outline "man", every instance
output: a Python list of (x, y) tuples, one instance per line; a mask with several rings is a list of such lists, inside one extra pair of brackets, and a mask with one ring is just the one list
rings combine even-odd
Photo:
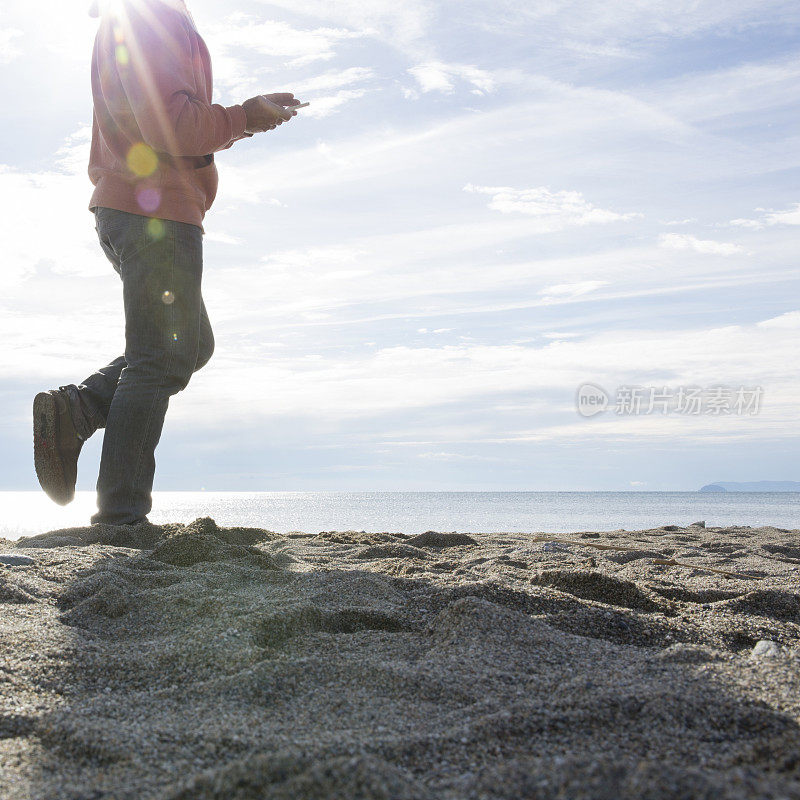
[(98, 510), (90, 522), (126, 525), (142, 523), (151, 509), (156, 449), (170, 397), (186, 387), (192, 374), (208, 362), (215, 344), (201, 294), (203, 217), (215, 198), (218, 180), (214, 155), (240, 140), (277, 127), (297, 113), (290, 108), (300, 102), (288, 93), (258, 96), (228, 108), (212, 103), (212, 74), (209, 52), (182, 0), (93, 0), (90, 15), (100, 18), (91, 67), (94, 110), (89, 176), (95, 188), (88, 208), (94, 212), (100, 245), (122, 280), (125, 318), (125, 353), (83, 381), (38, 394), (34, 401), (34, 461), (40, 484), (50, 498), (63, 505), (74, 499), (78, 457), (85, 440), (98, 428), (106, 427), (97, 486)]

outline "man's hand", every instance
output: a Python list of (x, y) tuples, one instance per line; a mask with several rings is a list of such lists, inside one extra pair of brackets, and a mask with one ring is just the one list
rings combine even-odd
[(284, 122), (296, 116), (296, 112), (292, 111), (291, 107), (300, 103), (292, 93), (274, 93), (254, 97), (241, 104), (247, 117), (245, 133), (252, 134), (269, 130), (273, 130)]

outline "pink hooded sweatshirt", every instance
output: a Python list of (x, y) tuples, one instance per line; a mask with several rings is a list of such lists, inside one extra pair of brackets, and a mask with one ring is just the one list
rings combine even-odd
[(103, 206), (123, 211), (202, 226), (203, 217), (217, 196), (218, 176), (213, 154), (245, 137), (246, 115), (241, 105), (226, 107), (212, 103), (212, 69), (208, 50), (182, 0), (110, 0), (103, 11), (93, 53), (91, 72), (94, 110), (89, 176), (95, 187), (88, 209)]

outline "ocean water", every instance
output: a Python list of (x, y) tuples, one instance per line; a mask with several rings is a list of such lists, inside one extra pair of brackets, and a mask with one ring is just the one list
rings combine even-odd
[[(220, 524), (259, 527), (282, 533), (297, 531), (315, 533), (325, 530), (391, 531), (414, 534), (430, 530), (468, 532), (569, 532), (651, 528), (666, 524), (686, 525), (704, 519), (708, 526), (740, 525), (800, 528), (800, 493), (601, 492), (155, 492), (150, 520), (155, 523), (174, 521), (188, 523), (198, 517), (211, 516)], [(56, 506), (42, 492), (0, 492), (0, 537), (12, 539), (60, 528), (87, 525), (96, 505), (94, 492), (77, 492), (75, 501), (67, 507)]]

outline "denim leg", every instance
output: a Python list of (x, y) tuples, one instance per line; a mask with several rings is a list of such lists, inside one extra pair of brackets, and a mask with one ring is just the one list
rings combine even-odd
[(213, 332), (204, 302), (201, 300), (200, 323), (200, 333), (197, 359), (194, 367), (194, 371), (198, 371), (208, 363), (214, 353), (215, 343)]
[[(89, 438), (95, 431), (106, 427), (106, 421), (122, 370), (128, 365), (123, 354), (79, 383), (67, 386), (71, 390), (72, 413), (78, 433), (84, 440)], [(194, 371), (197, 371), (207, 364), (214, 352), (215, 342), (212, 329), (205, 306), (201, 299), (200, 329), (198, 353)]]
[(90, 521), (128, 525), (143, 519), (151, 509), (156, 447), (159, 441), (170, 397), (186, 387), (194, 370), (207, 361), (213, 348), (213, 338), (201, 295), (202, 261), (202, 233), (198, 226), (166, 220), (151, 222), (148, 218), (109, 209), (98, 209), (98, 233), (115, 255), (123, 285), (126, 347), (124, 356), (86, 380), (83, 384), (99, 409), (108, 397), (117, 366), (120, 372), (105, 417), (105, 431), (98, 482), (98, 512)]
[(75, 423), (82, 438), (87, 438), (96, 430), (105, 427), (108, 413), (120, 375), (126, 364), (125, 356), (120, 356), (109, 364), (99, 369), (74, 388), (70, 395), (73, 400), (73, 416), (75, 416), (75, 399), (77, 399), (79, 410), (79, 415), (83, 423), (83, 430)]

